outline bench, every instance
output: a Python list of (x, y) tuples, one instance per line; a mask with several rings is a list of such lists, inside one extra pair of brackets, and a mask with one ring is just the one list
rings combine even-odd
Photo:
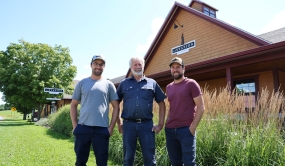
[(32, 120), (32, 119), (28, 119), (27, 122), (29, 122), (30, 125), (33, 121)]

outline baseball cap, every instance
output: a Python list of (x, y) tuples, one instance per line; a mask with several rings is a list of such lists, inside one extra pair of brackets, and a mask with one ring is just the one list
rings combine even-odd
[(91, 63), (95, 60), (102, 60), (105, 64), (106, 62), (103, 56), (101, 55), (94, 55), (92, 58)]
[(177, 57), (173, 58), (170, 62), (169, 66), (170, 66), (174, 63), (177, 63), (181, 65), (182, 66), (184, 66), (184, 64), (181, 58)]

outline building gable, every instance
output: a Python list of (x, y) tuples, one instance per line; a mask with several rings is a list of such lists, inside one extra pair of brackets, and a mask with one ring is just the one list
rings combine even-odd
[[(185, 43), (195, 39), (197, 47), (186, 53), (179, 55), (186, 61), (185, 65), (187, 65), (224, 56), (238, 52), (266, 45), (270, 43), (258, 37), (233, 26), (217, 19), (206, 15), (199, 11), (179, 3), (175, 2), (166, 19), (145, 56), (145, 74), (150, 75), (164, 71), (169, 69), (167, 64), (174, 55), (171, 54), (171, 48), (181, 45), (181, 36), (183, 33)], [(180, 27), (175, 29), (173, 28), (174, 22), (176, 25), (176, 19), (178, 24), (183, 25), (183, 28)], [(126, 77), (130, 76), (130, 70), (127, 71)], [(231, 41), (229, 44), (227, 40)]]
[[(155, 46), (157, 47), (155, 53), (151, 54), (147, 54), (146, 57), (151, 55), (151, 58), (147, 58), (148, 62), (145, 69), (145, 75), (153, 75), (151, 74), (162, 72), (169, 69), (168, 63), (173, 57), (177, 56), (181, 57), (184, 61), (185, 65), (189, 65), (221, 57), (243, 51), (255, 48), (265, 43), (260, 43), (249, 39), (249, 38), (242, 35), (243, 32), (237, 33), (233, 33), (233, 31), (220, 25), (213, 21), (220, 22), (220, 21), (214, 18), (209, 17), (198, 11), (185, 6), (181, 7), (181, 4), (175, 4), (179, 7), (176, 11), (176, 15), (174, 14), (171, 22), (169, 22), (169, 26), (167, 30), (164, 31), (164, 36), (162, 41), (158, 41), (159, 45)], [(179, 55), (173, 54), (170, 49), (181, 45), (182, 40), (184, 40), (184, 43), (195, 41), (196, 47), (189, 49), (189, 51)], [(173, 24), (179, 25), (176, 29), (173, 28)], [(199, 16), (203, 14), (203, 17)], [(207, 19), (203, 18), (206, 17)]]

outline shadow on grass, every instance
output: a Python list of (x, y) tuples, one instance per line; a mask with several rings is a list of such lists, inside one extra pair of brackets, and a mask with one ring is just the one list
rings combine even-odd
[(22, 122), (26, 121), (27, 120), (17, 119), (12, 119), (8, 118), (10, 119), (4, 119), (0, 121), (9, 121)]
[[(72, 137), (69, 137), (53, 130), (49, 128), (46, 132), (46, 134), (55, 139), (68, 140), (70, 142), (74, 143), (74, 139), (76, 138)], [(94, 157), (94, 154), (92, 146), (90, 148), (90, 155), (91, 153)]]
[(27, 122), (26, 120), (18, 119), (4, 119), (0, 121), (0, 126), (19, 126), (32, 125), (35, 123), (31, 122)]
[(53, 130), (49, 128), (46, 132), (46, 134), (55, 139), (68, 140), (70, 142), (74, 142), (74, 138), (64, 135), (63, 134)]

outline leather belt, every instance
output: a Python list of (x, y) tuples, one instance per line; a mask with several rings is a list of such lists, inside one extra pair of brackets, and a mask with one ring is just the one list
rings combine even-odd
[(138, 123), (145, 122), (146, 121), (150, 121), (153, 119), (136, 119), (122, 118), (127, 121), (132, 121)]

